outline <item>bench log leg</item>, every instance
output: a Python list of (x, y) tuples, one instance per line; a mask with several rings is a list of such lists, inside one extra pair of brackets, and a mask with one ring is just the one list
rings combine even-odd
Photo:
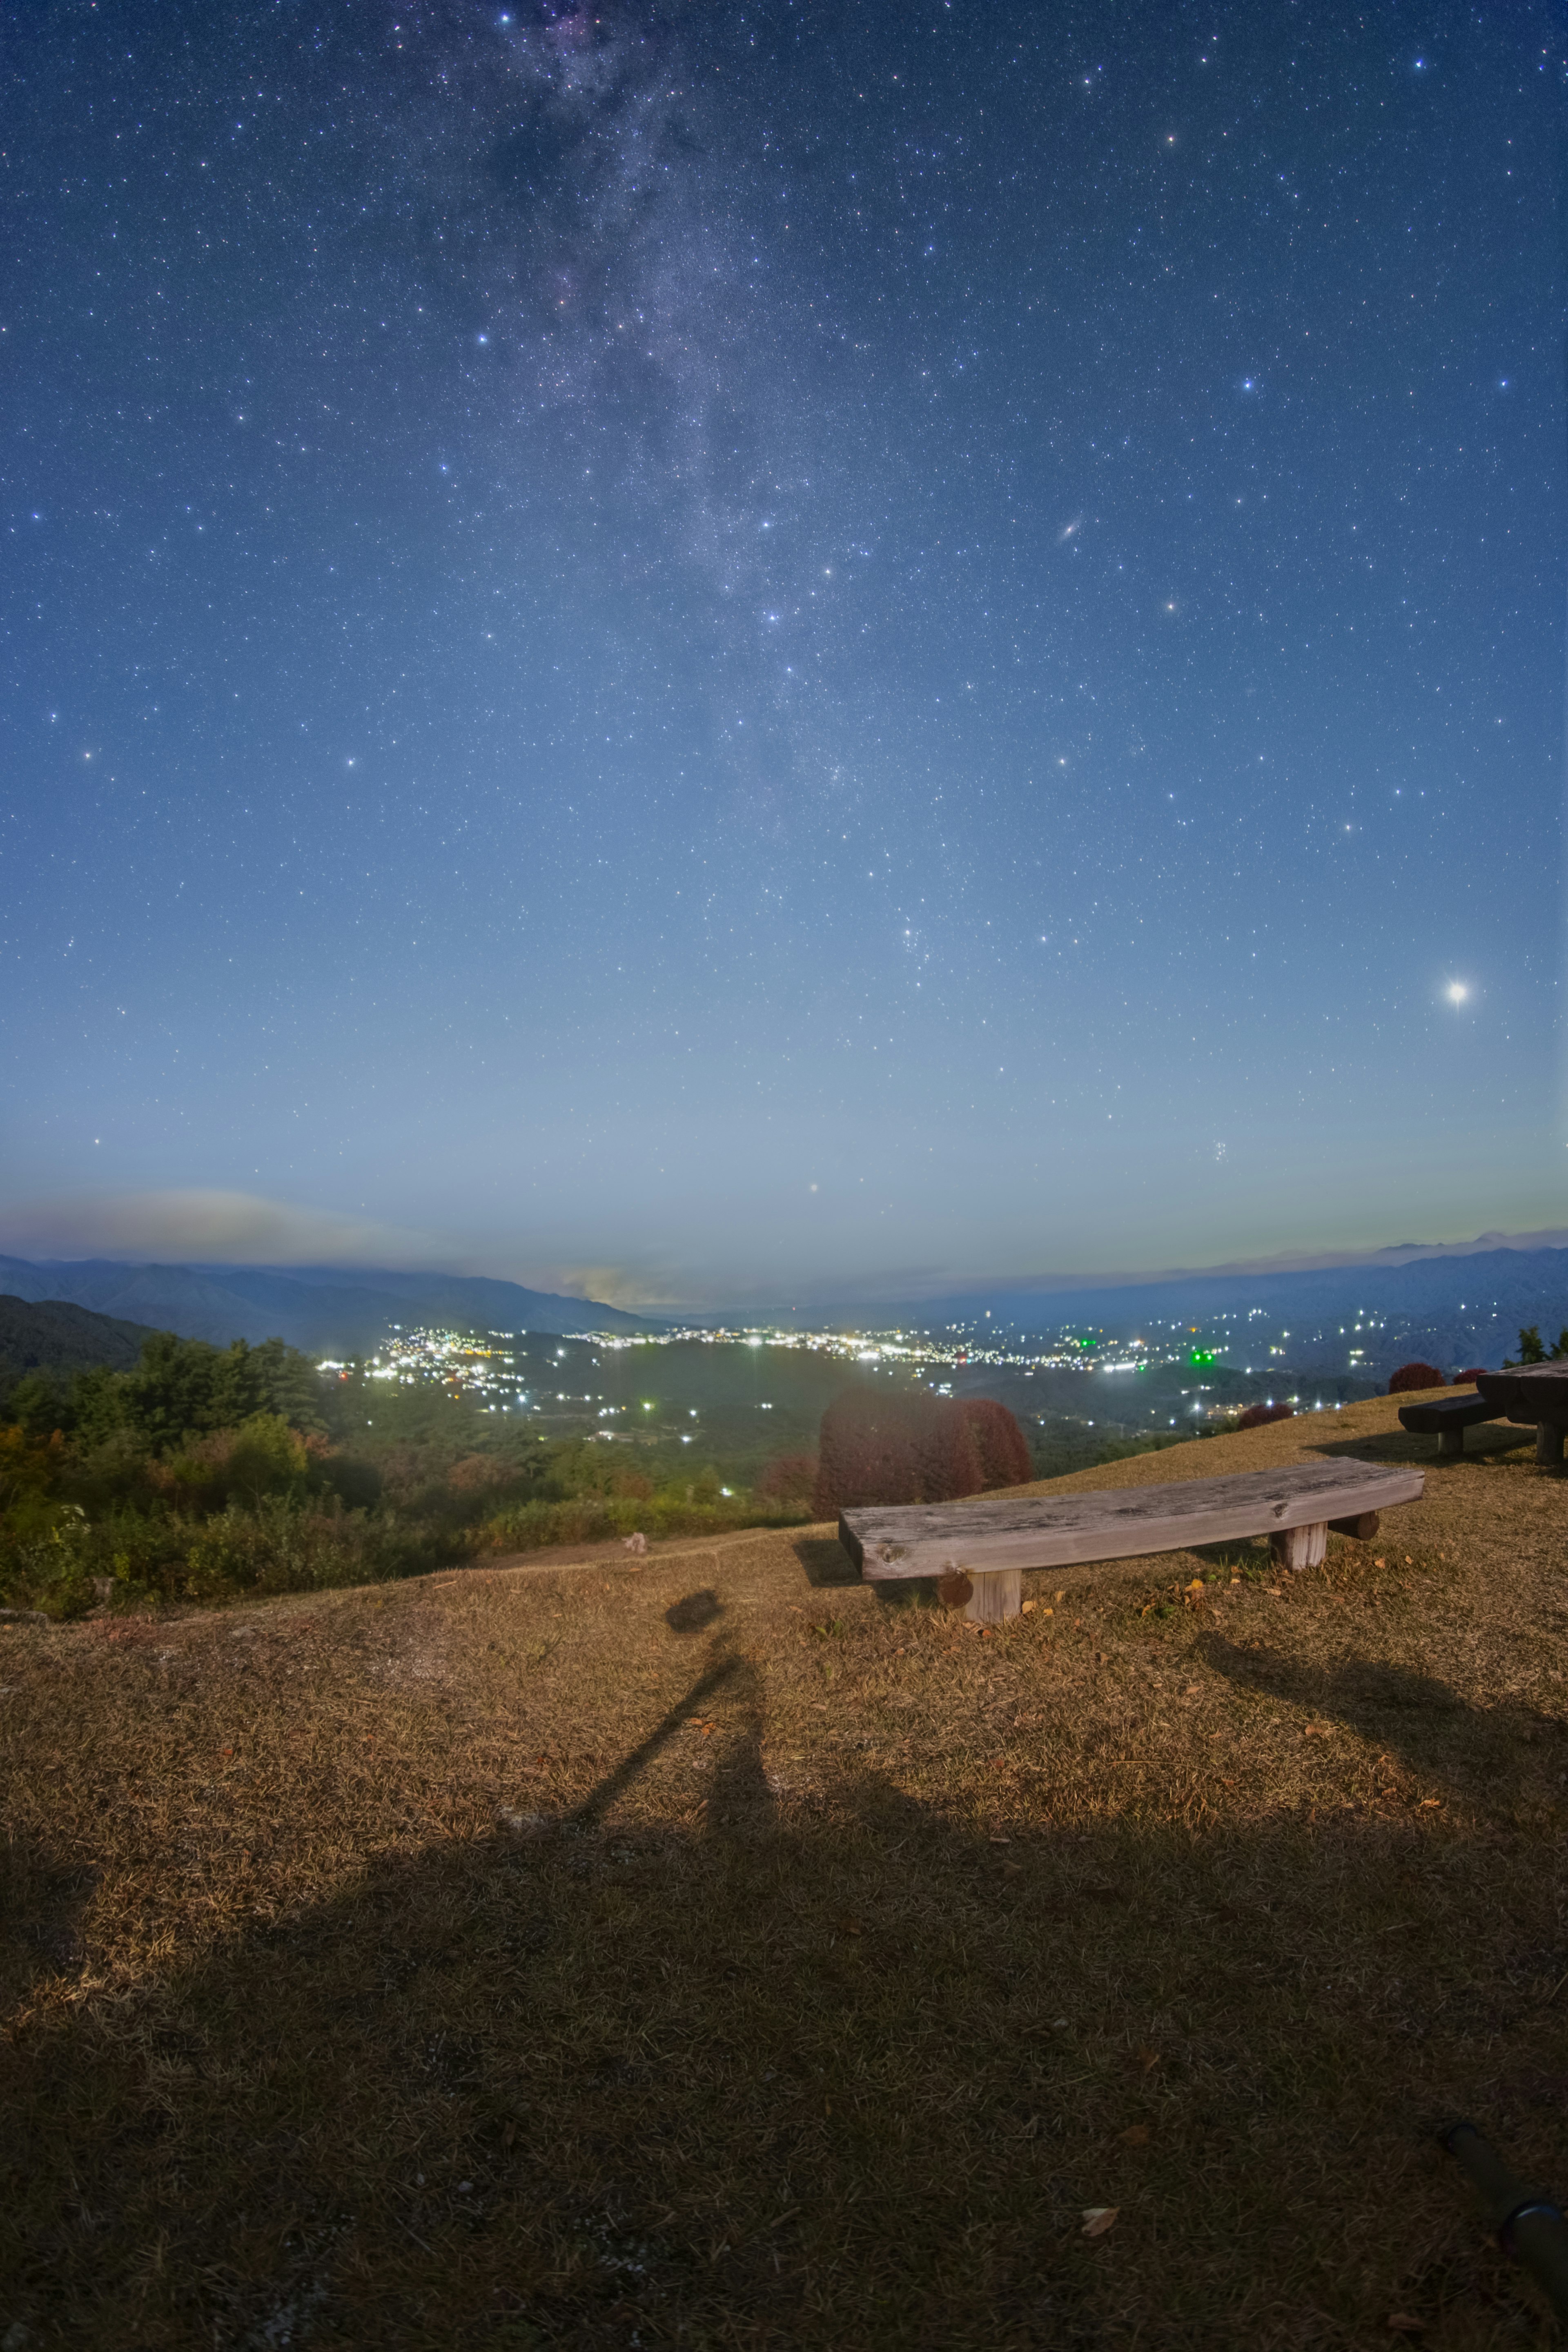
[(1542, 1422), (1536, 1424), (1535, 1461), (1540, 1465), (1551, 1466), (1563, 1464), (1564, 1431), (1559, 1424)]
[(973, 1590), (964, 1612), (967, 1619), (984, 1624), (999, 1624), (1018, 1616), (1022, 1608), (1021, 1569), (1013, 1569), (983, 1573), (968, 1570)]
[(1440, 1459), (1461, 1455), (1465, 1453), (1465, 1432), (1463, 1426), (1440, 1430), (1438, 1435), (1437, 1453)]
[(1328, 1523), (1317, 1523), (1275, 1533), (1269, 1537), (1270, 1549), (1276, 1562), (1283, 1569), (1297, 1572), (1322, 1564), (1325, 1558), (1328, 1529)]
[(1328, 1524), (1330, 1531), (1363, 1541), (1371, 1541), (1377, 1534), (1381, 1517), (1377, 1511), (1369, 1511), (1349, 1517), (1331, 1520)]

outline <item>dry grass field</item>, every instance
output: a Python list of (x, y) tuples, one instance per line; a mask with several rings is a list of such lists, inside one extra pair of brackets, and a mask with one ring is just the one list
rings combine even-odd
[(0, 2345), (26, 2347), (1371, 2347), (1406, 2340), (1457, 2352), (1554, 2341), (1531, 2289), (1489, 2245), (1430, 2126), (1467, 2113), (1525, 2170), (1568, 2190), (1567, 1482), (1483, 1429), (1450, 1465), (1378, 1402), (1086, 1472), (1067, 1484), (1121, 1486), (1266, 1465), (1327, 1448), (1428, 1465), (1427, 1497), (1294, 1580), (1251, 1546), (1026, 1579), (1030, 1612), (994, 1636), (970, 1632), (920, 1589), (860, 1586), (826, 1528), (473, 1570), (306, 1600), (0, 1631), (8, 1853)]

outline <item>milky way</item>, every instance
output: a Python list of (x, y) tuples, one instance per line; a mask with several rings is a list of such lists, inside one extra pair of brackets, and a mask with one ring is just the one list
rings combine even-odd
[(760, 1297), (1446, 1235), (1555, 1222), (1564, 1141), (1558, 1061), (1563, 644), (1561, 289), (1550, 196), (1563, 58), (1544, 8), (1489, 19), (1020, 6), (369, 6), (226, 19), (79, 2), (18, 25), (10, 50), (6, 695), (8, 1095), (3, 1239), (132, 1232), (141, 1194), (233, 1192), (300, 1212), (395, 1227), (448, 1259), (648, 1297)]

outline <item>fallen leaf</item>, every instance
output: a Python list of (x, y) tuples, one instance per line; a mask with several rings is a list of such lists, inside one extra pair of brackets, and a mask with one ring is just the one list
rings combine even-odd
[(1111, 2207), (1084, 2209), (1081, 2234), (1089, 2238), (1100, 2238), (1111, 2228), (1118, 2217), (1120, 2209)]
[(225, 1758), (232, 1757), (235, 1751), (232, 1746), (223, 1747), (220, 1752)]
[(1010, 1836), (1004, 1833), (990, 1833), (988, 1842), (994, 1844), (1007, 1845), (1012, 1843)]
[(1041, 1612), (1044, 1616), (1054, 1616), (1054, 1609), (1050, 1607), (1045, 1607)]
[(1407, 2335), (1414, 2335), (1425, 2332), (1426, 2323), (1417, 2316), (1407, 2313), (1396, 2312), (1390, 2315), (1385, 2324), (1389, 2331)]
[(1161, 2053), (1152, 2048), (1142, 2047), (1136, 2054), (1144, 2071), (1148, 2071), (1161, 2063)]
[(1149, 2127), (1145, 2125), (1138, 2124), (1128, 2127), (1119, 2135), (1121, 2144), (1130, 2147), (1144, 2147), (1149, 2144), (1151, 2136)]
[(1037, 1603), (1032, 1599), (1023, 1601), (1020, 1613), (1026, 1614), (1031, 1612), (1036, 1609)]
[(1373, 1563), (1374, 1567), (1378, 1569), (1382, 1569), (1385, 1567), (1386, 1563), (1384, 1558), (1375, 1558)]
[(1422, 1809), (1439, 1808), (1443, 1801), (1434, 1798), (1421, 1801)]
[(1190, 1591), (1201, 1591), (1205, 1590), (1205, 1582), (1201, 1577), (1194, 1577), (1186, 1590)]
[(1056, 1602), (1060, 1602), (1065, 1600), (1066, 1596), (1065, 1589), (1063, 1590), (1055, 1591), (1053, 1598)]
[(847, 1916), (838, 1921), (839, 1931), (847, 1935), (858, 1936), (863, 1932), (862, 1923), (858, 1919)]

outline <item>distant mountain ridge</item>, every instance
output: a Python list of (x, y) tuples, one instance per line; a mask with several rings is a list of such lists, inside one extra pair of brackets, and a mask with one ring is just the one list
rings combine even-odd
[(53, 1300), (37, 1304), (15, 1296), (0, 1294), (0, 1384), (5, 1385), (33, 1370), (67, 1375), (101, 1365), (119, 1371), (133, 1368), (152, 1330), (142, 1324), (110, 1318), (74, 1304)]
[(1387, 1328), (1367, 1339), (1366, 1368), (1388, 1367), (1422, 1349), (1447, 1370), (1476, 1363), (1496, 1365), (1515, 1349), (1521, 1326), (1539, 1323), (1551, 1341), (1568, 1322), (1568, 1248), (1508, 1248), (1384, 1264), (1256, 1274), (1194, 1274), (1163, 1280), (1054, 1292), (997, 1287), (905, 1307), (900, 1318), (930, 1328), (991, 1317), (995, 1324), (1030, 1333), (1102, 1328), (1116, 1336), (1136, 1336), (1142, 1325), (1184, 1323), (1212, 1329), (1223, 1315), (1289, 1328), (1291, 1363), (1326, 1362), (1343, 1352), (1340, 1324), (1364, 1313)]
[(0, 1290), (26, 1302), (62, 1301), (110, 1317), (223, 1345), (239, 1338), (253, 1342), (276, 1336), (310, 1354), (363, 1354), (381, 1342), (391, 1324), (563, 1334), (582, 1330), (636, 1332), (654, 1328), (642, 1318), (597, 1302), (547, 1295), (500, 1279), (374, 1269), (319, 1267), (280, 1269), (213, 1265), (137, 1265), (109, 1261), (31, 1262), (0, 1255)]

